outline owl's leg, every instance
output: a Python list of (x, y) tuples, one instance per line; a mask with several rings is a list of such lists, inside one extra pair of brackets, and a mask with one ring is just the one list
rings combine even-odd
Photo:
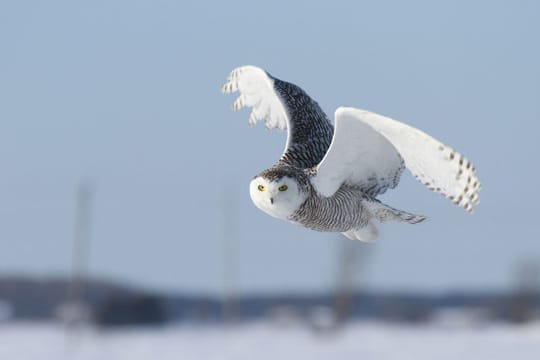
[(354, 240), (359, 240), (363, 242), (370, 243), (375, 242), (378, 236), (378, 230), (376, 226), (370, 221), (365, 227), (348, 231), (341, 233), (349, 239)]

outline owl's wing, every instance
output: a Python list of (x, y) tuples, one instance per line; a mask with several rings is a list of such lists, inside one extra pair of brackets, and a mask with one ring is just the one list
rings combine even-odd
[(298, 86), (275, 78), (262, 69), (254, 66), (243, 66), (233, 70), (228, 77), (228, 81), (221, 87), (224, 94), (239, 91), (240, 95), (234, 102), (232, 106), (234, 111), (244, 107), (252, 107), (248, 121), (249, 125), (254, 125), (260, 120), (264, 120), (267, 128), (271, 129), (275, 128), (288, 130), (286, 147), (281, 157), (280, 162), (302, 168), (310, 168), (315, 166), (321, 161), (330, 145), (333, 134), (333, 127), (328, 118), (316, 102), (312, 99)]
[(461, 155), (432, 137), (421, 131), (398, 121), (364, 110), (340, 106), (335, 113), (336, 128), (332, 144), (326, 155), (317, 168), (317, 174), (312, 181), (317, 191), (326, 196), (330, 196), (344, 183), (360, 187), (371, 195), (376, 195), (396, 186), (404, 166), (421, 182), (430, 189), (447, 197), (468, 211), (472, 212), (472, 205), (479, 202), (478, 192), (480, 188), (480, 182), (471, 163)]

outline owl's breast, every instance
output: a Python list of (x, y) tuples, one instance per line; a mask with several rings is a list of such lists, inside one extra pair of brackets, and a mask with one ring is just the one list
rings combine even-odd
[(344, 232), (366, 226), (370, 217), (369, 213), (362, 204), (362, 200), (364, 196), (360, 191), (344, 186), (342, 186), (336, 193), (329, 197), (322, 196), (313, 191), (303, 204), (288, 218), (291, 221), (302, 225), (313, 230), (327, 232)]

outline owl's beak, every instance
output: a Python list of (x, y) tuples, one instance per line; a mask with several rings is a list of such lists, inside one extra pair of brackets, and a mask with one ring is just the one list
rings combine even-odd
[(270, 199), (271, 204), (273, 204), (274, 201), (272, 196)]

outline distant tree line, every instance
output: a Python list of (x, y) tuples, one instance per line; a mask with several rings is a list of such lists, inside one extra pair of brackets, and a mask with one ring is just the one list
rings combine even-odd
[[(277, 296), (245, 296), (235, 299), (235, 321), (248, 321), (285, 315), (307, 322), (317, 309), (340, 309), (335, 317), (341, 322), (358, 319), (372, 319), (402, 322), (418, 322), (429, 321), (441, 310), (460, 310), (477, 311), (487, 318), (515, 322), (524, 322), (540, 317), (540, 294), (529, 291), (517, 291), (512, 293), (486, 293), (482, 294), (460, 293), (434, 296), (427, 294), (395, 294), (353, 293), (349, 298), (345, 313), (342, 306), (338, 306), (341, 300), (334, 293), (322, 294), (289, 294)], [(90, 321), (100, 326), (117, 326), (137, 324), (144, 325), (154, 325), (172, 321), (197, 322), (224, 322), (224, 304), (220, 299), (207, 296), (173, 295), (147, 292), (104, 281), (85, 281), (84, 301), (91, 313)], [(11, 320), (52, 320), (57, 319), (59, 309), (66, 301), (70, 282), (65, 279), (40, 280), (16, 277), (0, 277), (0, 303), (9, 304), (12, 309)]]

